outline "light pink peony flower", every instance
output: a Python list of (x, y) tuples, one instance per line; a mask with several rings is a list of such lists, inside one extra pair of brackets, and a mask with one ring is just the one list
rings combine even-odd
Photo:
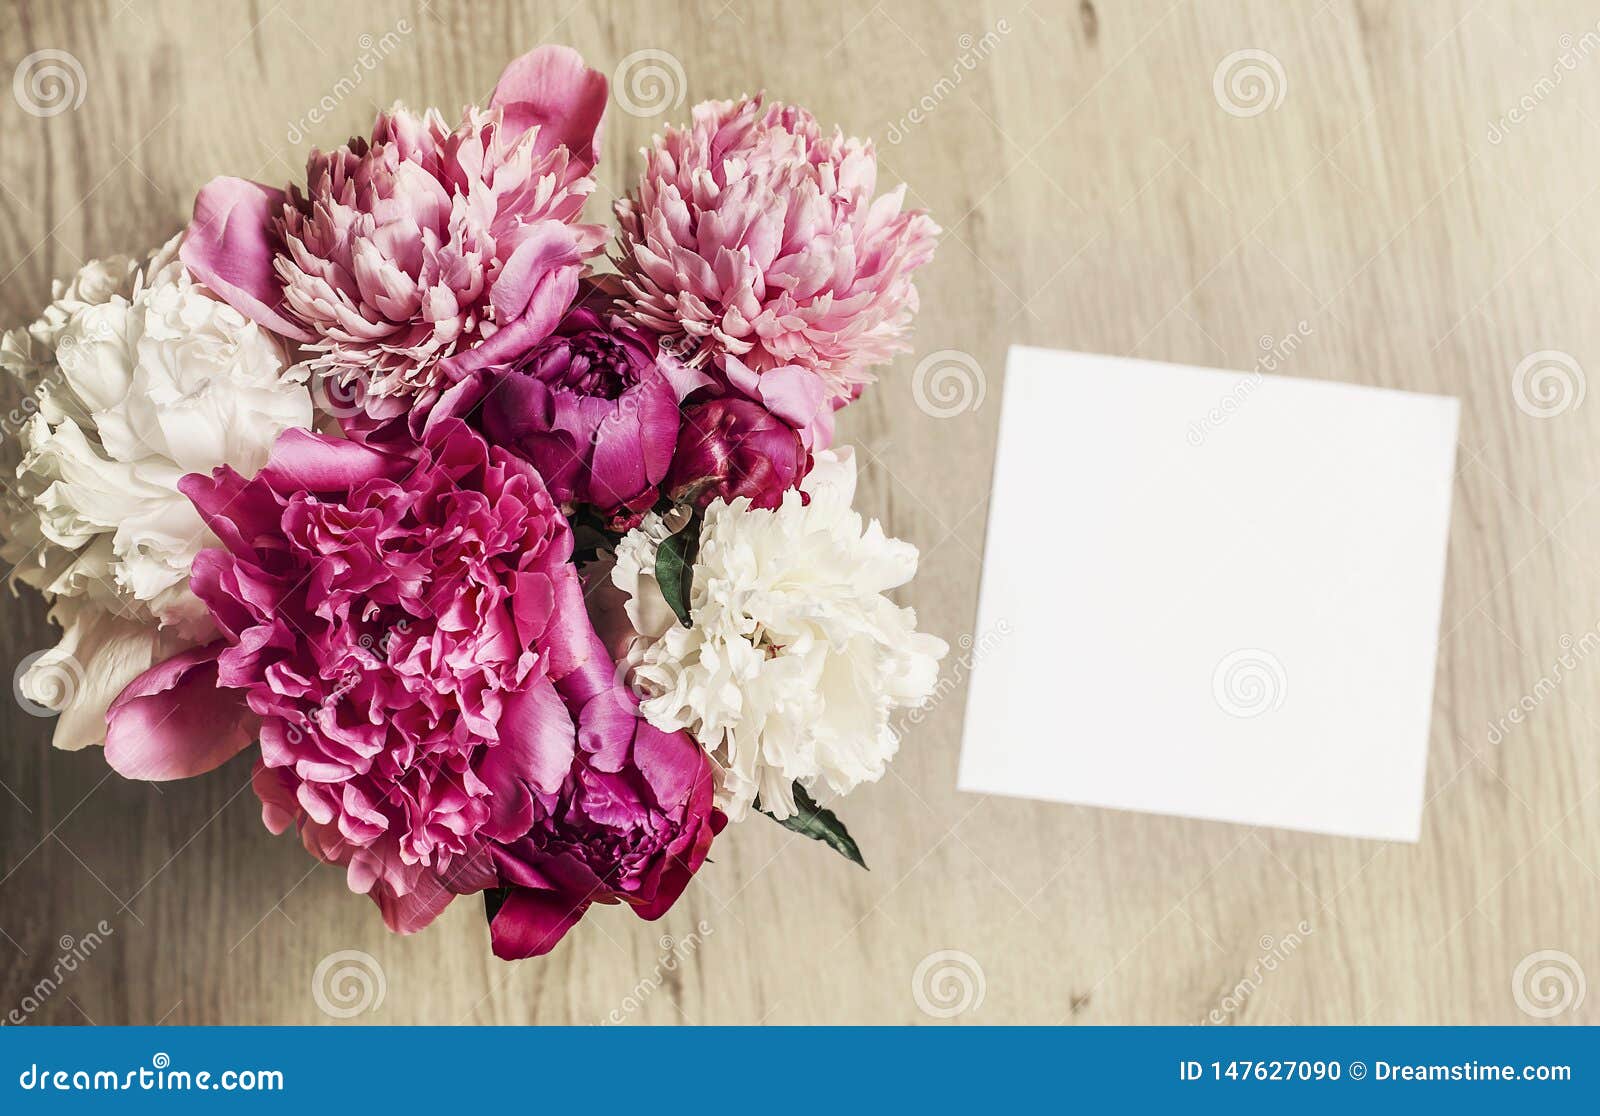
[(838, 132), (823, 137), (815, 119), (803, 109), (775, 103), (764, 107), (760, 98), (698, 104), (688, 129), (669, 128), (647, 153), (646, 169), (636, 193), (615, 205), (623, 235), (618, 254), (632, 314), (651, 329), (686, 342), (698, 363), (734, 355), (759, 374), (785, 365), (810, 369), (823, 377), (834, 400), (847, 401), (871, 378), (868, 368), (905, 349), (904, 335), (918, 303), (911, 273), (932, 258), (938, 227), (925, 213), (902, 210), (904, 186), (875, 199), (877, 164), (872, 145)]
[(372, 415), (395, 415), (478, 367), (512, 357), (551, 332), (575, 296), (584, 261), (604, 244), (603, 228), (578, 223), (591, 180), (607, 83), (570, 49), (545, 46), (508, 66), (487, 109), (468, 108), (454, 130), (433, 109), (419, 115), (398, 106), (378, 116), (370, 140), (357, 138), (330, 154), (314, 150), (308, 161), (306, 187), (285, 193), (238, 179), (218, 178), (201, 190), (182, 257), (191, 270), (238, 309), (271, 329), (305, 344), (315, 369), (351, 390)]

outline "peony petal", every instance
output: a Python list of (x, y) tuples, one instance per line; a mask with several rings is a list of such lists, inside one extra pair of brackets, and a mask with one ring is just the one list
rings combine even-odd
[(411, 891), (404, 895), (396, 895), (380, 881), (372, 887), (370, 894), (377, 903), (385, 923), (391, 931), (400, 934), (412, 934), (429, 926), (455, 897), (456, 893), (447, 888), (433, 872), (424, 872), (416, 881)]
[(192, 473), (182, 478), (177, 485), (180, 492), (189, 499), (208, 528), (229, 547), (237, 551), (247, 551), (251, 541), (259, 532), (276, 527), (279, 510), (275, 501), (259, 499), (260, 493), (249, 485), (244, 477), (227, 465), (221, 465), (210, 474)]
[(122, 690), (156, 661), (186, 648), (186, 642), (147, 623), (124, 619), (78, 597), (60, 598), (51, 609), (50, 619), (63, 629), (60, 645), (34, 658), (27, 672), (17, 679), (18, 695), (59, 714), (52, 737), (55, 748), (75, 750), (105, 742), (107, 709)]
[[(490, 304), (494, 311), (494, 319), (503, 332), (512, 323), (526, 319), (522, 336), (528, 337), (528, 344), (550, 336), (578, 292), (578, 272), (584, 259), (571, 229), (560, 221), (538, 221), (533, 224), (501, 270), (490, 292)], [(553, 279), (555, 292), (566, 291), (566, 297), (555, 306), (549, 286)]]
[(111, 705), (107, 715), (106, 759), (112, 768), (127, 778), (161, 781), (189, 777), (214, 769), (250, 744), (255, 723), (238, 694), (218, 688), (216, 658), (227, 645), (221, 641), (182, 653), (151, 668), (128, 685)]
[(664, 732), (641, 719), (634, 741), (634, 760), (660, 807), (665, 810), (679, 809), (687, 802), (698, 780), (710, 778), (706, 755), (685, 732)]
[(278, 247), (272, 224), (286, 201), (283, 191), (238, 178), (217, 177), (200, 190), (195, 202), (193, 217), (180, 250), (181, 261), (194, 276), (237, 311), (269, 330), (298, 341), (312, 341), (312, 335), (284, 314), (282, 285), (273, 267)]
[(556, 794), (570, 771), (575, 745), (575, 731), (571, 715), (549, 681), (539, 676), (527, 689), (507, 699), (499, 723), (499, 742), (491, 748), (479, 774), (495, 792), (497, 809), (502, 790), (510, 793), (513, 779), (520, 780), (547, 794)]
[(503, 108), (506, 126), (512, 136), (520, 135), (532, 126), (541, 128), (535, 151), (540, 155), (562, 144), (587, 170), (598, 162), (602, 119), (607, 101), (607, 80), (600, 72), (586, 68), (578, 52), (568, 47), (546, 44), (511, 62), (498, 80), (491, 99), (491, 107)]
[(597, 695), (585, 704), (581, 713), (578, 739), (589, 763), (595, 770), (610, 773), (619, 772), (631, 757), (637, 731), (648, 725), (638, 715), (637, 704), (626, 689), (614, 687)]
[(553, 594), (552, 619), (539, 641), (539, 649), (547, 658), (546, 672), (565, 701), (574, 708), (580, 707), (596, 694), (610, 688), (614, 680), (615, 666), (595, 632), (586, 612), (582, 582), (573, 566), (567, 564), (554, 571), (551, 587)]
[[(704, 864), (714, 837), (725, 827), (727, 820), (722, 812), (712, 809), (707, 823), (694, 832), (691, 838), (682, 842), (683, 847), (669, 857), (657, 881), (653, 896), (634, 905), (635, 913), (644, 920), (653, 921), (665, 915), (681, 896), (694, 874)], [(709, 800), (710, 792), (708, 779), (705, 795)]]
[(317, 434), (309, 431), (292, 428), (280, 435), (273, 448), (271, 457), (259, 475), (277, 492), (285, 494), (301, 491), (322, 492), (342, 492), (371, 480), (398, 476), (407, 471), (405, 460), (358, 443)]
[(502, 960), (515, 960), (547, 954), (583, 916), (590, 904), (587, 898), (576, 899), (569, 893), (516, 888), (511, 890), (490, 924), (493, 953)]
[(527, 301), (520, 304), (520, 316), (472, 349), (457, 353), (439, 363), (440, 373), (450, 379), (459, 379), (479, 370), (512, 361), (550, 334), (576, 295), (582, 264), (571, 264), (538, 276), (527, 291)]

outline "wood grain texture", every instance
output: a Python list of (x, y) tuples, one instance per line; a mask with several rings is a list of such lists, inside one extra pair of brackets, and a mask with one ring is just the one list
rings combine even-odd
[[(683, 66), (688, 101), (761, 88), (879, 141), (885, 182), (905, 181), (948, 231), (925, 281), (916, 345), (844, 419), (843, 437), (865, 449), (864, 507), (925, 553), (908, 602), (957, 649), (973, 622), (1005, 345), (1022, 342), (1243, 369), (1303, 321), (1312, 331), (1283, 374), (1460, 395), (1463, 415), (1422, 842), (1397, 846), (956, 793), (963, 678), (906, 741), (892, 775), (841, 806), (873, 869), (869, 873), (759, 820), (729, 835), (680, 905), (660, 924), (599, 910), (548, 959), (506, 966), (490, 957), (479, 904), (463, 900), (421, 936), (394, 938), (333, 870), (261, 828), (244, 758), (195, 782), (156, 788), (108, 777), (100, 755), (49, 752), (49, 724), (6, 702), (0, 713), (0, 1013), (25, 1003), (63, 948), (105, 919), (115, 932), (30, 1018), (61, 1023), (323, 1023), (311, 986), (319, 961), (341, 950), (365, 950), (381, 967), (386, 995), (363, 1022), (591, 1023), (612, 1014), (647, 1023), (931, 1022), (912, 991), (918, 963), (940, 950), (974, 957), (985, 994), (955, 1022), (1120, 1022), (1373, 1023), (1528, 1022), (1512, 989), (1519, 963), (1537, 950), (1559, 950), (1600, 981), (1600, 660), (1576, 641), (1600, 624), (1600, 399), (1539, 419), (1516, 405), (1512, 372), (1527, 355), (1553, 349), (1600, 370), (1600, 52), (1592, 4), (1481, 1), (1021, 2), (553, 3), (8, 2), (0, 15), (1, 79), (32, 51), (65, 49), (84, 67), (81, 107), (43, 119), (0, 97), (0, 321), (20, 325), (83, 258), (152, 246), (181, 226), (196, 188), (215, 173), (288, 181), (311, 146), (338, 143), (394, 98), (451, 108), (485, 94), (508, 58), (542, 41), (568, 42), (608, 74), (636, 50), (663, 50)], [(984, 402), (946, 419), (916, 406), (917, 361), (946, 348), (970, 354), (983, 373)], [(1243, 48), (1268, 52), (1281, 67), (1281, 103), (1251, 117), (1226, 112), (1213, 88), (1219, 62)], [(634, 116), (612, 101), (599, 202), (624, 189), (651, 132), (688, 109)], [(4, 669), (54, 642), (36, 597), (5, 604)], [(339, 85), (402, 19), (408, 28), (353, 88)], [(1600, 1022), (1600, 994), (1552, 1020)], [(1063, 740), (1075, 731), (1071, 703), (1055, 711)]]

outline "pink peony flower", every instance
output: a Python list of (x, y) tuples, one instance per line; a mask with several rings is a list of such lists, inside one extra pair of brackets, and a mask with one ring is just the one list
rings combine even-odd
[[(313, 856), (346, 866), (351, 889), (372, 895), (392, 930), (412, 931), (429, 923), (457, 892), (480, 890), (496, 881), (489, 843), (521, 838), (535, 822), (535, 795), (557, 795), (571, 771), (578, 727), (555, 686), (597, 648), (571, 557), (571, 532), (532, 468), (454, 420), (436, 425), (418, 451), (403, 455), (294, 430), (279, 438), (269, 464), (251, 481), (226, 468), (181, 483), (222, 546), (201, 553), (192, 580), (224, 638), (135, 681), (112, 707), (106, 757), (124, 775), (157, 779), (193, 774), (223, 760), (250, 738), (245, 720), (258, 727), (261, 752), (254, 779), (267, 826), (277, 833), (295, 824)], [(211, 721), (171, 715), (210, 683), (248, 707), (230, 714), (205, 705)], [(590, 668), (611, 672), (609, 659)]]
[(758, 98), (698, 104), (688, 129), (669, 128), (647, 153), (647, 167), (635, 193), (615, 205), (622, 231), (617, 262), (627, 287), (627, 307), (639, 322), (662, 334), (686, 339), (698, 362), (736, 356), (757, 373), (793, 364), (820, 374), (834, 399), (846, 402), (871, 378), (868, 368), (905, 349), (904, 335), (918, 303), (911, 273), (932, 258), (938, 227), (921, 211), (902, 211), (904, 186), (874, 200), (877, 166), (872, 145), (841, 134), (823, 137), (815, 119), (803, 109), (775, 103), (764, 107)]
[(398, 106), (378, 116), (370, 140), (357, 138), (332, 153), (312, 151), (305, 189), (284, 193), (238, 179), (218, 178), (201, 190), (182, 256), (192, 272), (243, 313), (309, 349), (314, 369), (350, 389), (374, 416), (396, 415), (474, 369), (520, 352), (549, 333), (573, 299), (584, 260), (605, 242), (601, 227), (577, 223), (589, 192), (607, 83), (568, 48), (544, 46), (508, 66), (487, 109), (468, 108), (453, 131), (433, 109), (419, 116)]

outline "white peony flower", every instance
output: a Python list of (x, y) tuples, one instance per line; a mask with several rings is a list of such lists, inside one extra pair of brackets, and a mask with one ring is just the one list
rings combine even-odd
[(792, 784), (825, 785), (838, 795), (882, 776), (899, 743), (889, 721), (894, 710), (923, 704), (936, 683), (938, 661), (948, 650), (943, 640), (915, 630), (915, 613), (892, 603), (885, 593), (911, 580), (918, 554), (912, 545), (886, 537), (877, 521), (866, 525), (850, 507), (855, 487), (854, 458), (848, 451), (821, 455), (804, 485), (810, 503), (791, 490), (775, 510), (751, 509), (748, 500), (715, 501), (705, 510), (690, 599), (691, 627), (679, 625), (662, 596), (654, 574), (657, 548), (669, 532), (653, 513), (619, 544), (610, 580), (623, 593), (635, 640), (629, 655), (645, 718), (664, 731), (689, 730), (722, 767), (718, 805), (739, 821), (758, 798), (761, 808), (782, 819), (796, 813)]
[[(90, 264), (70, 283), (55, 289), (56, 299), (34, 326), (7, 334), (0, 344), (0, 366), (20, 454), (0, 463), (16, 479), (0, 507), (0, 530), (14, 578), (39, 588), (54, 602), (51, 616), (64, 630), (62, 646), (39, 657), (18, 685), (23, 697), (61, 711), (54, 743), (67, 749), (103, 742), (105, 709), (125, 684), (153, 662), (215, 634), (204, 606), (188, 588), (189, 571), (200, 549), (216, 543), (177, 484), (183, 476), (228, 464), (248, 476), (264, 465), (276, 436), (289, 427), (309, 427), (313, 410), (304, 370), (287, 367), (280, 343), (194, 281), (176, 258), (177, 237), (140, 269), (121, 259)], [(65, 692), (59, 683), (64, 656), (76, 662), (81, 683)]]

